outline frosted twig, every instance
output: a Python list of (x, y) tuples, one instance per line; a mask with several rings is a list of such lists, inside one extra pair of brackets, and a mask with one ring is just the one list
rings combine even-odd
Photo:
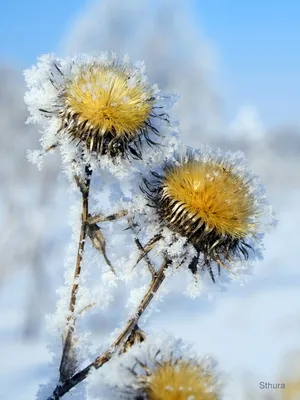
[[(141, 255), (139, 255), (144, 257), (148, 267), (150, 274), (151, 272), (152, 279), (155, 275), (155, 269), (148, 255), (140, 241), (136, 232), (135, 231), (133, 223), (131, 218), (128, 218), (128, 223), (131, 229), (134, 234), (134, 240), (138, 248), (141, 252)], [(136, 267), (137, 263), (142, 259), (139, 257), (138, 261), (135, 265), (134, 267)], [(152, 245), (151, 249), (153, 247)], [(150, 248), (149, 252), (151, 250)]]
[(165, 259), (161, 266), (152, 279), (150, 284), (134, 315), (127, 323), (118, 337), (106, 351), (99, 356), (91, 363), (86, 367), (63, 382), (56, 387), (52, 395), (46, 400), (58, 400), (73, 388), (85, 379), (93, 368), (98, 369), (108, 362), (117, 351), (125, 342), (137, 325), (140, 318), (146, 309), (161, 285), (165, 278), (165, 272), (170, 263), (171, 260)]
[(81, 264), (84, 250), (87, 231), (87, 220), (89, 215), (88, 206), (90, 181), (92, 172), (88, 164), (85, 168), (86, 177), (84, 181), (77, 176), (74, 177), (82, 195), (81, 228), (74, 274), (73, 282), (69, 306), (69, 314), (66, 325), (67, 331), (65, 336), (61, 360), (59, 369), (60, 373), (60, 381), (63, 382), (67, 380), (75, 372), (76, 364), (76, 356), (74, 352), (74, 337), (73, 339), (74, 332), (75, 318), (74, 314), (77, 295), (78, 287), (78, 281), (81, 271)]
[(121, 218), (127, 215), (129, 211), (125, 210), (121, 210), (116, 213), (107, 216), (101, 215), (103, 214), (98, 214), (94, 216), (89, 217), (87, 222), (89, 223), (87, 224), (96, 224), (102, 222), (113, 221)]
[(79, 311), (78, 314), (81, 315), (85, 312), (90, 309), (96, 305), (96, 302), (92, 302), (94, 303), (89, 304)]
[[(162, 235), (158, 234), (151, 238), (145, 246), (142, 246), (138, 239), (137, 238), (138, 242), (137, 242), (135, 237), (135, 241), (138, 247), (141, 251), (141, 253), (133, 267), (133, 270), (144, 257), (149, 267), (149, 265), (147, 261), (148, 258), (149, 262), (150, 263), (151, 263), (148, 256), (147, 256), (154, 246), (155, 243), (159, 240), (160, 240), (161, 236)], [(152, 267), (150, 271), (152, 275), (153, 277), (152, 269)], [(154, 272), (155, 274), (155, 270), (153, 266)]]

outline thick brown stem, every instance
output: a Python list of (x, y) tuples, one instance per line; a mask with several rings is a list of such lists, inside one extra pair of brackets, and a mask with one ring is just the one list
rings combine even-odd
[(85, 379), (93, 368), (98, 369), (111, 359), (118, 349), (125, 341), (137, 324), (141, 316), (144, 312), (158, 290), (165, 278), (165, 272), (169, 264), (169, 260), (166, 259), (163, 263), (158, 271), (153, 278), (148, 289), (139, 305), (135, 314), (128, 322), (118, 337), (113, 343), (110, 348), (100, 355), (90, 364), (85, 368), (68, 379), (61, 384), (57, 386), (52, 395), (48, 400), (58, 400), (74, 387)]

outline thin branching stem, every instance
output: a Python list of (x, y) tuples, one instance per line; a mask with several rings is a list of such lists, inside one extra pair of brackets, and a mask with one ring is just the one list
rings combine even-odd
[(121, 210), (113, 214), (107, 216), (100, 214), (95, 215), (88, 218), (88, 224), (96, 224), (98, 223), (112, 221), (120, 219), (128, 214), (128, 211), (126, 210)]
[(133, 317), (129, 319), (125, 326), (117, 338), (107, 350), (99, 356), (91, 363), (86, 367), (68, 379), (58, 385), (55, 389), (52, 396), (47, 399), (49, 400), (58, 400), (61, 398), (74, 387), (84, 380), (93, 368), (98, 369), (108, 362), (112, 357), (125, 342), (128, 337), (136, 327), (140, 318), (157, 292), (165, 278), (165, 272), (169, 265), (170, 260), (165, 259), (161, 266), (152, 279), (150, 284)]
[[(146, 243), (143, 247), (138, 238), (136, 237), (138, 240), (135, 240), (135, 242), (138, 247), (141, 251), (140, 255), (137, 260), (134, 266), (133, 265), (133, 269), (137, 266), (140, 261), (145, 258), (146, 261), (151, 274), (153, 276), (155, 272), (155, 268), (153, 266), (151, 262), (149, 256), (148, 258), (148, 253), (152, 250), (156, 242), (160, 240), (161, 236), (162, 235), (158, 234), (156, 235)], [(149, 264), (151, 264), (152, 265), (151, 269)]]
[[(148, 267), (148, 269), (152, 277), (156, 276), (155, 275), (155, 269), (148, 255), (146, 253), (144, 257)], [(145, 252), (145, 250), (140, 241), (138, 237), (135, 237), (135, 242), (138, 248), (142, 253), (143, 255)]]
[(128, 218), (128, 223), (134, 235), (134, 240), (138, 249), (141, 251), (141, 255), (143, 255), (148, 267), (148, 269), (152, 277), (153, 279), (155, 275), (155, 269), (144, 247), (140, 241), (137, 233), (135, 230), (135, 228), (133, 222), (131, 218)]
[(82, 195), (82, 205), (81, 224), (81, 228), (77, 254), (76, 264), (74, 274), (74, 278), (71, 295), (70, 301), (69, 308), (70, 313), (74, 313), (76, 301), (76, 297), (78, 288), (78, 279), (80, 275), (81, 271), (81, 264), (83, 256), (84, 249), (87, 232), (87, 222), (89, 215), (88, 207), (89, 195), (89, 189), (90, 185), (91, 173), (87, 167), (86, 171), (87, 175), (85, 182), (80, 182), (79, 185)]
[(84, 180), (75, 175), (75, 180), (82, 194), (82, 203), (81, 226), (80, 234), (73, 281), (69, 305), (69, 313), (66, 325), (67, 330), (64, 339), (63, 348), (60, 366), (60, 381), (63, 382), (73, 374), (76, 363), (76, 359), (74, 351), (74, 331), (75, 319), (74, 314), (76, 303), (79, 282), (78, 282), (81, 271), (81, 266), (84, 250), (87, 233), (87, 222), (89, 215), (89, 211), (88, 207), (89, 203), (89, 191), (92, 171), (87, 164), (85, 171), (86, 176)]

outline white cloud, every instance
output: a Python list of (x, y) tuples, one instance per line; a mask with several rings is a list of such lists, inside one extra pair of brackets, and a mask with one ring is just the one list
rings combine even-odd
[(233, 136), (233, 138), (241, 137), (246, 136), (250, 140), (259, 140), (263, 139), (265, 132), (263, 125), (259, 117), (258, 110), (254, 107), (249, 106), (245, 106), (240, 108), (235, 118), (229, 126), (229, 134)]

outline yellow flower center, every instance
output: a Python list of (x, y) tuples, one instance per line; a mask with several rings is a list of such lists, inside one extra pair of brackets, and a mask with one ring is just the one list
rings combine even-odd
[(203, 220), (207, 229), (214, 229), (221, 235), (228, 235), (234, 238), (240, 239), (246, 236), (255, 225), (249, 219), (255, 215), (254, 206), (254, 200), (249, 191), (249, 185), (236, 175), (221, 165), (211, 162), (206, 162), (190, 161), (183, 165), (173, 167), (167, 171), (164, 182), (163, 191), (163, 197), (181, 204), (182, 208), (189, 213), (191, 219), (194, 217)]
[(149, 116), (153, 105), (151, 98), (151, 92), (142, 84), (138, 82), (134, 84), (130, 82), (130, 77), (123, 71), (115, 67), (94, 66), (84, 70), (67, 85), (66, 96), (66, 103), (70, 111), (77, 116), (79, 123), (87, 120), (87, 125), (95, 131), (96, 130), (102, 135), (106, 132), (110, 132), (117, 136), (135, 137), (137, 131), (143, 127)]
[(169, 362), (162, 364), (154, 370), (150, 378), (149, 386), (147, 389), (147, 400), (217, 400), (218, 398), (216, 393), (212, 390), (213, 382), (213, 375), (204, 370), (200, 365), (193, 365), (187, 362), (180, 361), (175, 363)]

